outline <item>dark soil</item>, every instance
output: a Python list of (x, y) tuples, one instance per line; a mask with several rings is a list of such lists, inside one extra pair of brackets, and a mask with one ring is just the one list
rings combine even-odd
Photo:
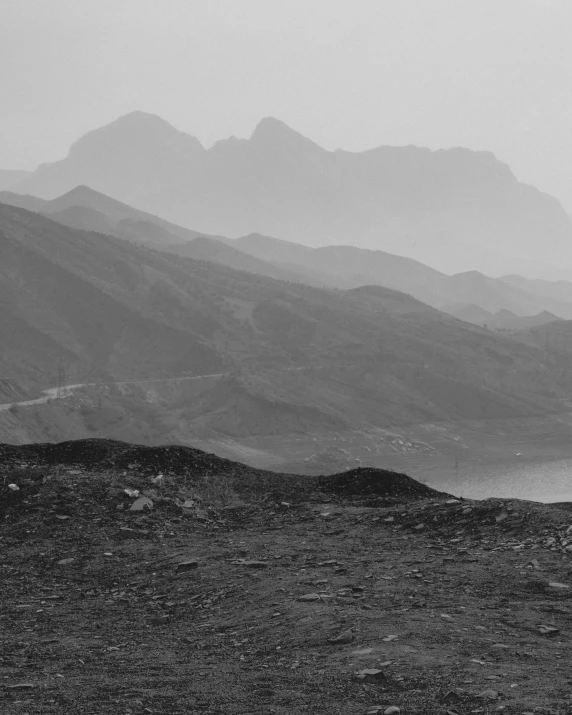
[[(328, 478), (305, 479), (262, 472), (188, 448), (143, 448), (98, 440), (58, 445), (0, 446), (0, 712), (19, 715), (184, 713), (245, 714), (339, 713), (353, 715), (397, 705), (404, 715), (442, 713), (572, 713), (572, 534), (567, 534), (572, 518), (567, 508), (512, 500), (455, 500), (396, 473), (362, 469)], [(152, 499), (153, 508), (130, 512), (137, 493)], [(346, 643), (330, 644), (329, 639), (350, 630)]]

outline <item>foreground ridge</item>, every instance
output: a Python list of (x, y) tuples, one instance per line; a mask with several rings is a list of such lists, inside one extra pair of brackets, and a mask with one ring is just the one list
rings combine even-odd
[(404, 475), (365, 467), (326, 477), (304, 477), (265, 472), (184, 446), (143, 447), (109, 440), (82, 440), (58, 444), (0, 445), (0, 567), (2, 584), (0, 690), (3, 712), (54, 713), (281, 713), (324, 712), (357, 714), (399, 708), (402, 713), (495, 712), (568, 713), (572, 582), (568, 549), (572, 524), (569, 505), (545, 505), (508, 499), (466, 500), (445, 495)]

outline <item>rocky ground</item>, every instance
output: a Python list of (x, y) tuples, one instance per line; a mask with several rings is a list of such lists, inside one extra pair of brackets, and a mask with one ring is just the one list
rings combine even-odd
[(483, 713), (572, 713), (572, 514), (567, 504), (555, 506), (509, 500), (468, 501), (441, 494), (402, 475), (376, 470), (358, 470), (328, 478), (304, 479), (262, 472), (187, 448), (138, 448), (102, 440), (56, 445), (0, 446), (0, 712), (8, 714), (179, 714), (397, 713), (417, 715)]

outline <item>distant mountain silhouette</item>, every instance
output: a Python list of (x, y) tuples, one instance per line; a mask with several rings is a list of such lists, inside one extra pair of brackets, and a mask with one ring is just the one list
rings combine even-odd
[(190, 241), (202, 234), (171, 223), (151, 214), (144, 212), (85, 186), (79, 186), (52, 200), (41, 199), (32, 196), (16, 194), (12, 192), (0, 192), (0, 202), (38, 212), (48, 216), (69, 227), (109, 234), (121, 238), (158, 247)]
[(570, 219), (556, 199), (518, 181), (508, 167), (489, 153), (458, 148), (435, 151), (418, 147), (380, 147), (359, 153), (327, 151), (276, 119), (266, 118), (259, 123), (250, 139), (227, 138), (207, 150), (194, 138), (155, 116), (137, 111), (93, 131), (74, 143), (67, 158), (41, 167), (17, 186), (16, 191), (51, 199), (82, 184), (181, 225), (210, 234), (233, 236), (255, 233), (272, 235), (312, 245), (347, 244), (409, 256), (444, 272), (521, 273), (547, 279), (572, 278), (572, 231)]
[(448, 310), (449, 314), (453, 315), (467, 322), (486, 327), (492, 330), (522, 330), (543, 325), (557, 321), (561, 321), (562, 319), (548, 311), (544, 311), (535, 315), (526, 316), (518, 315), (509, 310), (502, 309), (494, 314), (484, 310), (473, 304), (459, 306)]
[[(563, 282), (533, 281), (517, 276), (494, 279), (475, 271), (449, 276), (412, 259), (383, 252), (349, 246), (332, 246), (313, 248), (258, 234), (252, 234), (236, 239), (201, 235), (197, 232), (176, 225), (111, 198), (84, 186), (80, 186), (51, 201), (9, 192), (0, 192), (0, 198), (11, 205), (33, 209), (73, 228), (99, 232), (199, 260), (205, 260), (277, 279), (298, 282), (318, 287), (353, 288), (368, 285), (379, 285), (411, 294), (421, 301), (458, 317), (465, 306), (473, 305), (486, 312), (471, 323), (491, 325), (492, 315), (504, 310), (522, 316), (533, 316), (547, 310), (562, 318), (572, 318), (572, 289), (572, 283)], [(553, 294), (561, 294), (569, 300), (561, 300)]]
[[(305, 268), (312, 272), (305, 279), (317, 283), (319, 274), (334, 277), (340, 287), (354, 287), (370, 284), (381, 285), (408, 293), (436, 308), (457, 315), (457, 309), (472, 304), (482, 310), (481, 317), (487, 318), (501, 310), (510, 310), (519, 315), (536, 315), (546, 309), (563, 318), (572, 318), (572, 290), (568, 299), (553, 297), (554, 290), (548, 289), (544, 295), (541, 286), (553, 286), (549, 281), (539, 281), (540, 287), (532, 292), (520, 286), (516, 276), (514, 285), (507, 280), (494, 279), (475, 271), (449, 276), (415, 260), (381, 251), (375, 251), (348, 246), (329, 246), (315, 249), (257, 234), (253, 234), (233, 240), (227, 239), (227, 243), (263, 260), (298, 270)], [(331, 279), (324, 279), (324, 284), (333, 284)], [(477, 320), (470, 320), (476, 324), (483, 324)], [(522, 279), (523, 285), (528, 284), (526, 279)]]
[(509, 275), (499, 278), (504, 282), (532, 294), (549, 297), (555, 300), (565, 302), (572, 302), (572, 282), (563, 280), (555, 281), (551, 281), (525, 278), (517, 275)]
[(452, 315), (466, 322), (481, 326), (487, 326), (494, 317), (494, 314), (473, 303), (468, 304), (462, 304), (450, 306), (447, 312)]

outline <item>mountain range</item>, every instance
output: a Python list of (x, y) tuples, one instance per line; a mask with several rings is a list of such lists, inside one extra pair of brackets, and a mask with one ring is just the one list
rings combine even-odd
[(530, 278), (555, 280), (572, 278), (572, 223), (558, 200), (518, 181), (508, 167), (489, 153), (457, 148), (434, 151), (414, 146), (398, 147), (384, 146), (362, 152), (328, 151), (274, 118), (262, 119), (249, 139), (228, 138), (207, 149), (196, 139), (155, 116), (136, 111), (85, 135), (72, 145), (67, 158), (41, 167), (6, 188), (50, 200), (82, 184), (178, 225), (203, 233), (233, 237), (255, 233), (274, 236), (307, 245), (352, 245), (414, 258), (446, 274), (477, 270), (488, 275), (521, 274)]
[[(0, 192), (0, 201), (41, 213), (70, 227), (103, 233), (189, 258), (209, 261), (268, 277), (320, 287), (348, 289), (368, 285), (380, 285), (407, 293), (432, 306), (473, 323), (493, 328), (517, 328), (519, 320), (514, 321), (508, 316), (532, 318), (541, 323), (549, 319), (572, 318), (572, 282), (533, 281), (515, 275), (493, 279), (475, 271), (449, 276), (414, 260), (383, 252), (349, 246), (332, 246), (313, 248), (258, 234), (252, 234), (236, 239), (206, 235), (176, 225), (127, 205), (84, 186), (80, 186), (61, 196), (51, 200), (8, 192)], [(522, 328), (533, 324), (524, 320)]]
[[(100, 384), (101, 391), (80, 398), (81, 407), (101, 434), (141, 439), (157, 438), (190, 442), (199, 435), (318, 434), (334, 430), (347, 431), (424, 421), (518, 417), (558, 413), (560, 396), (572, 390), (572, 375), (553, 366), (553, 358), (538, 342), (506, 336), (457, 320), (403, 293), (380, 286), (365, 286), (348, 290), (316, 288), (163, 252), (104, 234), (67, 227), (46, 216), (13, 206), (0, 205), (0, 374), (31, 394), (56, 383), (61, 365), (73, 384)], [(3, 413), (11, 428), (18, 435), (18, 414)], [(49, 438), (56, 438), (58, 420), (51, 414)], [(161, 388), (159, 381), (179, 380), (176, 388)], [(144, 390), (139, 400), (128, 386)], [(81, 429), (76, 410), (73, 430)], [(144, 388), (150, 379), (156, 387)]]

